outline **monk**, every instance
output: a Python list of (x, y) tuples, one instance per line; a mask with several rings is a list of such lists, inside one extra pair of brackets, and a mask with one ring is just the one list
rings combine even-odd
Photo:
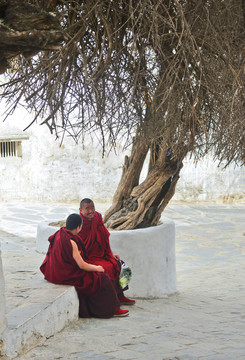
[(101, 214), (95, 210), (94, 204), (92, 200), (85, 197), (80, 203), (80, 214), (83, 220), (83, 226), (81, 230), (78, 234), (82, 241), (85, 247), (87, 254), (89, 263), (103, 266), (105, 273), (109, 276), (113, 283), (117, 292), (121, 305), (131, 305), (135, 304), (135, 300), (130, 299), (125, 297), (123, 291), (127, 289), (127, 287), (122, 290), (119, 286), (118, 281), (120, 273), (121, 268), (121, 264), (119, 255), (112, 252), (110, 245), (109, 238), (110, 234), (103, 222)]
[(67, 219), (65, 227), (61, 227), (55, 234), (51, 235), (48, 239), (50, 243), (48, 251), (40, 269), (46, 280), (56, 284), (72, 285), (75, 286), (79, 299), (79, 317), (88, 317), (109, 318), (113, 316), (127, 316), (129, 312), (120, 308), (120, 303), (113, 284), (108, 275), (105, 274), (104, 269), (101, 265), (90, 264), (83, 259), (86, 258), (86, 251), (80, 238), (78, 238), (77, 233), (80, 232), (82, 225), (82, 219), (80, 215), (76, 214), (70, 214)]

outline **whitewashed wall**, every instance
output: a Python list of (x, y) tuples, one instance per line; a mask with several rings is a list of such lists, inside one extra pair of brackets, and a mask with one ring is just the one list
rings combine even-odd
[[(1, 184), (0, 193), (0, 201), (15, 199), (31, 200), (56, 202), (57, 201), (76, 201), (82, 197), (89, 196), (98, 200), (111, 197), (114, 190), (120, 177), (123, 156), (116, 157), (113, 153), (110, 157), (102, 158), (100, 146), (94, 144), (89, 139), (89, 145), (76, 145), (72, 139), (66, 138), (62, 146), (55, 140), (55, 136), (50, 134), (47, 127), (34, 124), (25, 134), (29, 135), (29, 140), (22, 141), (22, 158), (0, 158), (0, 180)], [(17, 134), (23, 134), (22, 130), (28, 123), (28, 121), (20, 118), (17, 122), (15, 119), (0, 124), (0, 135)]]
[[(22, 150), (23, 154), (22, 158), (0, 158), (0, 201), (5, 201), (17, 199), (32, 201), (55, 202), (78, 201), (84, 197), (90, 197), (99, 202), (110, 202), (120, 178), (125, 154), (118, 148), (119, 155), (111, 154), (102, 159), (100, 145), (86, 138), (85, 145), (76, 145), (72, 139), (66, 138), (62, 146), (55, 139), (54, 135), (50, 134), (47, 127), (34, 124), (29, 130), (23, 133), (23, 129), (28, 125), (30, 120), (24, 113), (19, 111), (12, 119), (0, 123), (0, 136), (20, 134), (29, 135), (29, 140), (24, 140)], [(176, 193), (173, 200), (193, 201), (198, 200), (225, 201), (240, 200), (245, 198), (245, 169), (232, 166), (225, 170), (220, 169), (208, 156), (196, 165), (186, 159), (184, 167), (181, 171), (181, 177), (178, 183)]]
[(233, 164), (223, 170), (221, 166), (218, 167), (218, 162), (214, 162), (210, 156), (207, 156), (196, 164), (194, 162), (187, 159), (184, 162), (184, 166), (181, 171), (176, 193), (173, 200), (194, 201), (205, 201), (228, 202), (230, 203), (240, 201), (245, 201), (245, 167), (238, 167)]

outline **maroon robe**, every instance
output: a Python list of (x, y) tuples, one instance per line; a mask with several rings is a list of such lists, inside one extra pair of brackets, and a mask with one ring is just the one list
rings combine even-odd
[(43, 274), (45, 279), (55, 284), (74, 285), (78, 294), (80, 304), (79, 309), (79, 317), (85, 317), (94, 316), (107, 318), (113, 316), (120, 307), (119, 301), (114, 287), (110, 279), (106, 274), (93, 271), (87, 271), (80, 269), (73, 257), (73, 250), (71, 242), (71, 239), (75, 241), (82, 256), (86, 255), (81, 240), (63, 227), (58, 231), (52, 235), (48, 239), (50, 243), (48, 251), (40, 269)]
[(110, 234), (103, 222), (101, 214), (95, 211), (92, 221), (90, 221), (81, 214), (83, 221), (82, 230), (77, 234), (81, 238), (85, 248), (89, 263), (103, 266), (105, 273), (109, 276), (111, 280), (117, 281), (119, 277), (120, 273), (120, 265), (114, 257), (110, 247), (109, 238)]

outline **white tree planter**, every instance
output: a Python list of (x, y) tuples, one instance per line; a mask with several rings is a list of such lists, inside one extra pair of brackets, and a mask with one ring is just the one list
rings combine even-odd
[[(175, 225), (173, 221), (165, 217), (162, 217), (162, 224), (158, 226), (143, 229), (116, 231), (111, 231), (110, 242), (112, 251), (120, 256), (132, 270), (132, 278), (126, 295), (141, 298), (160, 298), (172, 294), (176, 291), (176, 273), (175, 250)], [(48, 248), (48, 237), (58, 230), (58, 227), (50, 226), (45, 222), (38, 224), (36, 246), (37, 252), (46, 253)]]

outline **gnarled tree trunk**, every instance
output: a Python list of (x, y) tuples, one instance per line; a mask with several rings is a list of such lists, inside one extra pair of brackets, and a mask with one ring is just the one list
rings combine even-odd
[(62, 29), (58, 18), (52, 13), (43, 10), (33, 5), (23, 1), (3, 0), (0, 4), (0, 74), (4, 73), (7, 69), (11, 67), (10, 63), (12, 59), (15, 59), (18, 55), (22, 55), (27, 58), (32, 57), (39, 52), (43, 50), (55, 50), (60, 48), (62, 43), (67, 37)]
[[(105, 212), (104, 220), (109, 229), (113, 229), (120, 230), (142, 228), (157, 225), (161, 216), (162, 212), (174, 194), (176, 185), (179, 178), (179, 174), (182, 167), (182, 161), (187, 151), (178, 159), (171, 153), (167, 146), (160, 142), (151, 146), (143, 134), (138, 134), (134, 142), (131, 155), (130, 157), (126, 157), (120, 182), (114, 196), (112, 206)], [(149, 164), (149, 168), (147, 176), (143, 182), (139, 184), (140, 174), (149, 149), (151, 153)]]

